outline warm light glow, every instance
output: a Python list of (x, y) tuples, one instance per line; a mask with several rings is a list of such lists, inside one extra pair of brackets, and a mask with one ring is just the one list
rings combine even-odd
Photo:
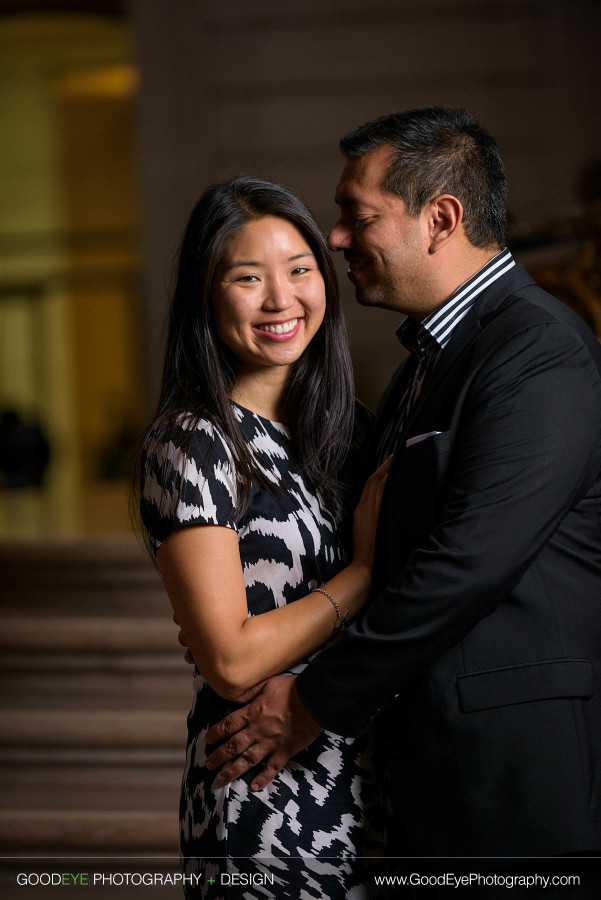
[(135, 93), (139, 86), (139, 71), (133, 64), (124, 64), (90, 69), (79, 69), (65, 73), (57, 79), (57, 89), (60, 95), (65, 98), (78, 98), (94, 96), (129, 96)]

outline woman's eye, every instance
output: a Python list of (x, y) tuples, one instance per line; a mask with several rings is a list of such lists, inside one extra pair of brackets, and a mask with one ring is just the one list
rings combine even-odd
[(293, 275), (297, 275), (302, 274), (308, 271), (309, 270), (305, 267), (296, 267), (296, 268), (292, 270), (291, 274)]
[(250, 275), (245, 275), (238, 278), (237, 280), (241, 282), (250, 283), (254, 281), (258, 280), (257, 276), (248, 274)]

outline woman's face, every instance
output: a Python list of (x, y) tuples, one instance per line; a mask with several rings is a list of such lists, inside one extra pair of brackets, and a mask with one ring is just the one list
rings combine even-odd
[(216, 271), (212, 297), (217, 333), (225, 345), (236, 354), (245, 371), (258, 371), (267, 367), (288, 366), (300, 357), (322, 324), (326, 303), (324, 281), (312, 251), (299, 230), (286, 220), (272, 215), (248, 223), (229, 241), (223, 258)]

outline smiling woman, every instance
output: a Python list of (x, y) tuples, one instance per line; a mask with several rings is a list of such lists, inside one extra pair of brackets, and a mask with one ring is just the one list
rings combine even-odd
[(231, 397), (243, 403), (251, 381), (250, 390), (254, 391), (256, 370), (273, 366), (269, 392), (263, 395), (260, 412), (268, 418), (279, 420), (284, 412), (276, 405), (285, 399), (284, 387), (289, 375), (289, 366), (300, 357), (321, 326), (325, 314), (326, 302), (325, 283), (315, 256), (303, 236), (293, 224), (279, 217), (267, 216), (248, 223), (229, 243), (217, 271), (212, 295), (217, 334), (223, 342), (237, 357), (237, 379)]
[[(231, 711), (240, 693), (275, 674), (301, 672), (309, 657), (360, 611), (369, 594), (376, 525), (386, 468), (368, 479), (353, 521), (353, 558), (349, 564), (350, 496), (357, 494), (351, 467), (354, 404), (348, 344), (335, 277), (325, 240), (310, 213), (296, 197), (276, 184), (245, 177), (208, 189), (194, 209), (183, 240), (172, 306), (159, 410), (146, 435), (140, 465), (142, 518), (148, 541), (194, 659), (196, 698), (188, 720), (189, 738), (180, 809), (182, 854), (188, 874), (201, 874), (202, 889), (192, 888), (190, 897), (201, 898), (227, 856), (230, 874), (238, 872), (234, 857), (286, 857), (273, 893), (263, 885), (260, 897), (367, 898), (370, 878), (349, 860), (381, 851), (378, 829), (379, 802), (370, 734), (354, 741), (321, 731), (311, 719), (306, 726), (315, 739), (264, 791), (253, 790), (253, 777), (226, 786), (206, 768), (208, 729)], [(341, 857), (336, 866), (317, 857)], [(312, 857), (310, 880), (303, 857)]]

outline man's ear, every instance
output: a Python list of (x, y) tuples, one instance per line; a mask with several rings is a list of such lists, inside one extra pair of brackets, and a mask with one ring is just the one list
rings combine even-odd
[(459, 233), (463, 219), (463, 208), (461, 203), (454, 195), (444, 194), (433, 199), (427, 206), (428, 224), (430, 244), (430, 253), (436, 253)]

